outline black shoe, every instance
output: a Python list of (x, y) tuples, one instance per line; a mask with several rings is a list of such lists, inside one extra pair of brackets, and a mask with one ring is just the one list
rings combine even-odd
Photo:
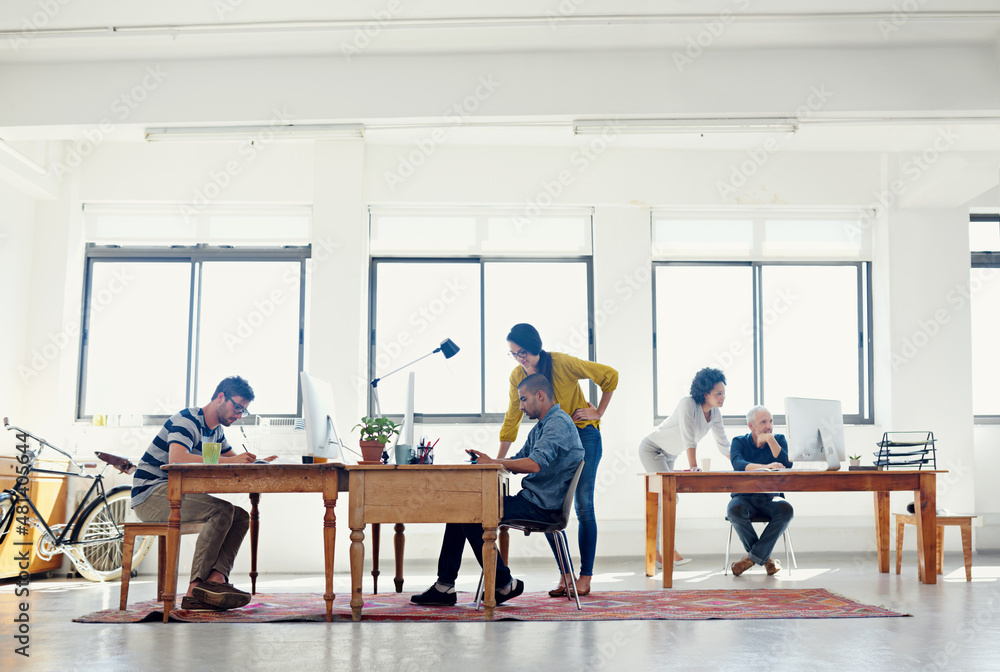
[(251, 601), (251, 595), (234, 587), (230, 584), (210, 581), (204, 581), (192, 590), (193, 597), (197, 600), (221, 610), (225, 610), (243, 607)]
[(181, 601), (180, 608), (184, 610), (203, 611), (222, 611), (224, 610), (214, 606), (200, 601), (191, 596), (183, 596)]
[(520, 596), (524, 590), (524, 585), (523, 581), (514, 578), (512, 587), (508, 593), (504, 594), (498, 591), (495, 592), (495, 596), (496, 604), (499, 605), (504, 602), (513, 598)]
[(412, 595), (410, 599), (412, 603), (423, 606), (455, 606), (457, 602), (457, 594), (454, 592), (443, 592), (439, 590), (433, 585), (428, 590), (421, 594), (417, 595)]

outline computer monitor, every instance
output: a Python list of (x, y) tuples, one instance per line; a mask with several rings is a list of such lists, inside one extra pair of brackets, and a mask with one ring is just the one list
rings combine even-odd
[(842, 406), (840, 400), (832, 400), (785, 397), (786, 426), (786, 439), (788, 444), (789, 458), (792, 462), (825, 462), (828, 470), (838, 470), (842, 461), (846, 460), (846, 446), (844, 432)]
[(302, 370), (300, 377), (302, 393), (307, 446), (307, 453), (317, 457), (324, 457), (329, 460), (346, 463), (348, 456), (340, 439), (341, 435), (337, 430), (334, 412), (333, 392), (329, 383)]

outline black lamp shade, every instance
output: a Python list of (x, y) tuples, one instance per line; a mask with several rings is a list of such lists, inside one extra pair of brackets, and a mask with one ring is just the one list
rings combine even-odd
[(440, 349), (447, 360), (459, 352), (460, 348), (449, 338), (440, 343)]

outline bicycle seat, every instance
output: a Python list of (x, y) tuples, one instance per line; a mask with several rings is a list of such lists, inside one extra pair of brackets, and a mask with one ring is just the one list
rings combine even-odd
[(136, 470), (136, 466), (131, 461), (126, 458), (102, 452), (94, 452), (98, 457), (124, 474), (131, 474)]

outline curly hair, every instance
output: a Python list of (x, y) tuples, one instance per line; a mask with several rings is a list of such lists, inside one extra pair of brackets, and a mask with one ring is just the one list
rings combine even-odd
[(707, 367), (698, 371), (693, 378), (690, 388), (690, 394), (698, 404), (704, 404), (707, 396), (718, 383), (726, 384), (726, 379), (724, 373), (718, 369)]

